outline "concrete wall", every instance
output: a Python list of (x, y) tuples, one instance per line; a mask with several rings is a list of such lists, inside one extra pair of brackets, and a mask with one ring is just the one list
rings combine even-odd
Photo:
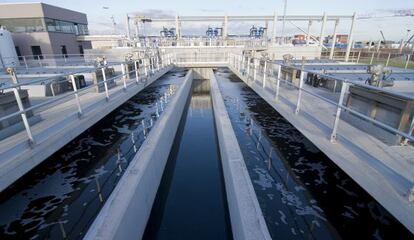
[(210, 68), (210, 73), (211, 93), (218, 139), (225, 183), (226, 192), (233, 235), (234, 239), (249, 239), (254, 240), (271, 239), (269, 232), (260, 207), (248, 172), (239, 146), (226, 109), (224, 103), (223, 99), (213, 72)]
[(126, 171), (85, 236), (85, 239), (141, 239), (143, 235), (162, 176), (185, 106), (190, 93), (193, 76), (191, 69), (187, 74), (182, 85), (171, 101), (159, 120), (155, 124), (152, 130), (134, 158), (129, 165)]

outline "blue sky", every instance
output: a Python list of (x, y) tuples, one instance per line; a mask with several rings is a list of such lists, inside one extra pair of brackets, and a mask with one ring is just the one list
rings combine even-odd
[[(253, 1), (239, 0), (210, 0), (206, 1), (172, 0), (150, 0), (142, 1), (120, 0), (43, 0), (42, 2), (86, 13), (88, 17), (91, 33), (108, 33), (112, 28), (110, 16), (114, 16), (119, 33), (123, 33), (125, 29), (125, 14), (137, 12), (141, 14), (149, 15), (153, 14), (184, 15), (271, 15), (275, 11), (281, 15), (283, 11), (283, 0), (257, 0)], [(381, 37), (378, 30), (382, 29), (387, 39), (396, 40), (407, 37), (407, 29), (411, 29), (411, 34), (414, 34), (414, 17), (386, 17), (392, 15), (398, 10), (407, 9), (414, 13), (414, 0), (294, 0), (288, 0), (287, 14), (312, 15), (322, 15), (323, 13), (339, 15), (351, 15), (354, 11), (360, 16), (372, 16), (376, 18), (358, 20), (355, 32), (357, 40), (377, 40)], [(252, 24), (261, 25), (265, 23), (243, 23), (235, 24), (231, 23), (229, 32), (234, 34), (247, 33)], [(183, 27), (184, 33), (194, 32), (201, 33), (205, 32), (208, 24), (190, 24)], [(344, 21), (339, 24), (339, 33), (349, 33), (349, 22)], [(288, 23), (287, 28), (287, 33), (300, 33), (299, 29)], [(157, 33), (160, 26), (146, 26), (147, 32)], [(321, 26), (317, 23), (313, 23), (312, 30), (316, 35), (319, 31)], [(0, 0), (2, 2), (28, 2), (28, 0)], [(328, 35), (333, 29), (333, 22), (326, 27)], [(305, 30), (307, 23), (294, 23)], [(209, 24), (215, 26), (220, 24)]]

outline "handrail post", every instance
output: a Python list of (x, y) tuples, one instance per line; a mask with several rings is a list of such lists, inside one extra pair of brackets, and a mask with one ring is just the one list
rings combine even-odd
[(40, 55), (37, 55), (38, 60), (40, 68), (41, 67), (43, 67), (41, 62)]
[(407, 60), (405, 65), (405, 69), (407, 69), (410, 59), (411, 55), (409, 53), (407, 56)]
[(148, 77), (148, 73), (147, 66), (148, 68), (147, 63), (147, 62), (145, 58), (143, 59), (144, 65), (144, 72), (146, 77)]
[(134, 61), (135, 75), (136, 79), (136, 83), (139, 84), (139, 73), (138, 62), (136, 61)]
[(247, 81), (249, 79), (250, 71), (250, 59), (248, 56), (247, 63)]
[(13, 88), (13, 90), (16, 100), (19, 110), (21, 113), (21, 117), (29, 139), (29, 145), (32, 147), (35, 143), (34, 137), (33, 137), (29, 123), (27, 118), (26, 111), (25, 112), (24, 106), (21, 100), (19, 92), (17, 88)]
[(386, 66), (387, 67), (389, 63), (391, 55), (391, 53), (389, 53), (388, 56), (386, 63), (385, 67)]
[(25, 56), (23, 56), (23, 61), (25, 65), (26, 70), (28, 70), (28, 66), (27, 61)]
[(268, 61), (264, 60), (263, 75), (263, 79), (262, 86), (265, 90), (266, 84), (266, 74), (267, 62)]
[(376, 53), (373, 52), (371, 57), (370, 64), (372, 64), (374, 58), (374, 54)]
[(72, 88), (73, 88), (76, 101), (78, 108), (78, 117), (80, 118), (82, 115), (83, 114), (81, 106), (79, 97), (74, 75), (70, 75), (71, 82), (72, 84)]
[(278, 72), (276, 80), (276, 87), (275, 100), (277, 101), (279, 99), (280, 83), (281, 69), (281, 65), (278, 65)]
[(337, 138), (337, 131), (340, 119), (340, 115), (342, 110), (343, 102), (345, 94), (347, 91), (348, 87), (348, 83), (343, 81), (339, 100), (335, 118), (334, 124), (330, 138), (331, 143), (335, 143)]
[(361, 51), (359, 51), (356, 63), (359, 63), (361, 54)]
[(104, 85), (106, 96), (106, 101), (109, 101), (109, 94), (108, 89), (106, 76), (105, 71), (105, 67), (101, 68), (103, 79)]
[(304, 72), (303, 68), (302, 67), (301, 71), (299, 83), (298, 96), (296, 107), (295, 114), (298, 114), (300, 110), (301, 99), (302, 93), (303, 84)]
[(256, 82), (257, 68), (257, 59), (253, 59), (254, 61), (254, 65), (253, 66), (254, 68), (253, 81)]

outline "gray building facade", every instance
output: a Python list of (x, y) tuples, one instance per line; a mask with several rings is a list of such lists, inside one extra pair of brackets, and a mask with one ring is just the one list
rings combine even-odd
[(87, 16), (86, 14), (54, 6), (42, 3), (7, 3), (5, 4), (0, 4), (0, 25), (3, 26), (12, 33), (13, 40), (16, 47), (16, 51), (19, 56), (45, 57), (52, 55), (56, 55), (67, 56), (73, 54), (83, 54), (84, 49), (90, 49), (92, 44), (88, 41), (83, 41), (77, 40), (78, 36), (89, 35)]

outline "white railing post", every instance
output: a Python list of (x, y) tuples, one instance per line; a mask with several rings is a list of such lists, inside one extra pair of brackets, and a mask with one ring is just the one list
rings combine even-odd
[(264, 60), (263, 74), (263, 78), (262, 87), (265, 88), (266, 86), (266, 76), (267, 62), (268, 61)]
[(257, 68), (257, 59), (253, 59), (254, 61), (253, 65), (254, 69), (253, 77), (253, 81), (256, 82)]
[(385, 66), (387, 67), (389, 63), (391, 55), (391, 53), (389, 53), (388, 56)]
[(136, 83), (139, 84), (139, 73), (138, 62), (136, 61), (134, 61), (135, 75), (136, 79)]
[(361, 51), (359, 51), (357, 59), (357, 62), (355, 63), (359, 63), (361, 54)]
[(277, 101), (279, 99), (280, 83), (281, 69), (281, 65), (278, 65), (278, 72), (276, 80), (276, 87), (275, 100)]
[(407, 56), (407, 60), (405, 65), (405, 69), (409, 68), (408, 67), (409, 61), (410, 61), (410, 57), (411, 57), (409, 53)]
[(304, 71), (302, 68), (300, 75), (298, 94), (298, 97), (296, 107), (295, 114), (298, 114), (300, 110), (301, 99), (302, 95), (303, 81), (304, 75)]
[(39, 55), (36, 57), (38, 58), (38, 62), (40, 67), (43, 67), (42, 64), (41, 60)]
[(249, 79), (250, 71), (250, 58), (247, 58), (247, 81)]
[(23, 56), (23, 60), (25, 65), (26, 70), (28, 70), (28, 66), (27, 61), (25, 56)]
[(21, 100), (18, 88), (13, 88), (13, 90), (16, 100), (19, 110), (21, 114), (21, 117), (29, 139), (29, 145), (32, 146), (35, 144), (35, 141), (33, 136), (31, 130), (27, 117), (26, 112), (24, 108), (24, 106)]
[(372, 64), (374, 58), (374, 54), (376, 53), (373, 52), (371, 57), (370, 64)]
[(70, 75), (70, 79), (71, 79), (72, 86), (74, 93), (78, 109), (78, 117), (80, 118), (82, 115), (83, 114), (81, 106), (79, 97), (78, 92), (78, 91), (74, 75)]
[(147, 78), (148, 76), (147, 62), (146, 59), (143, 59), (144, 67), (144, 73)]
[(345, 94), (347, 91), (348, 87), (348, 83), (344, 82), (342, 82), (342, 85), (341, 92), (340, 96), (336, 113), (334, 124), (330, 138), (331, 143), (332, 142), (336, 142), (337, 135), (337, 131), (340, 119), (340, 115), (342, 110), (343, 102)]
[(104, 67), (102, 68), (101, 68), (103, 79), (105, 91), (106, 96), (106, 100), (109, 101), (109, 95), (107, 82), (105, 70), (105, 67)]

